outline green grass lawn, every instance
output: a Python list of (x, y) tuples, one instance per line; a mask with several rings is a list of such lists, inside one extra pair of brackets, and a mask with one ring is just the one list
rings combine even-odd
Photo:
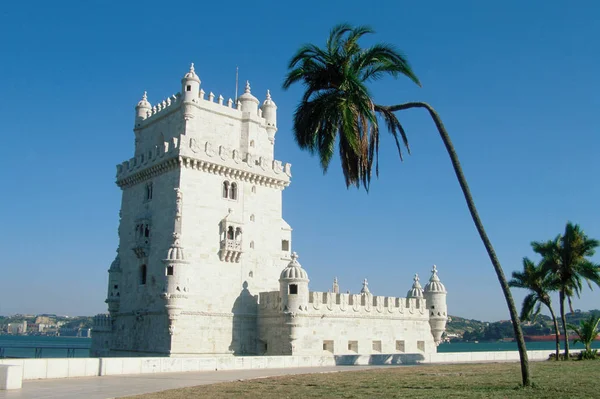
[(549, 361), (531, 363), (531, 369), (536, 387), (525, 389), (519, 388), (520, 370), (518, 363), (439, 365), (431, 365), (382, 368), (372, 370), (286, 376), (200, 386), (166, 391), (158, 393), (134, 396), (139, 399), (229, 398), (292, 398), (296, 399), (317, 398), (508, 398), (600, 398), (600, 389), (597, 384), (600, 376), (600, 361), (584, 361), (554, 362)]

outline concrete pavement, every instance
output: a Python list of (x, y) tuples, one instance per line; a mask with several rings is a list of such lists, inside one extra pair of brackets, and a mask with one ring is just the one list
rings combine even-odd
[(143, 374), (115, 376), (89, 377), (58, 379), (34, 380), (24, 381), (22, 390), (0, 391), (0, 399), (47, 399), (51, 398), (74, 399), (99, 399), (114, 398), (192, 386), (247, 379), (286, 375), (329, 372), (352, 371), (391, 366), (335, 366), (333, 367), (319, 367), (272, 369), (230, 370), (195, 372)]

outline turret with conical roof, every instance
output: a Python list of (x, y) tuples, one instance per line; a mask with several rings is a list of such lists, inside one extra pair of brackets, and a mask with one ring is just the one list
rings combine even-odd
[(261, 107), (262, 115), (265, 119), (266, 123), (266, 128), (268, 135), (269, 140), (274, 144), (275, 135), (277, 131), (277, 107), (274, 101), (272, 100), (271, 95), (269, 90), (267, 90), (266, 98)]
[(189, 71), (185, 74), (181, 81), (182, 83), (182, 98), (184, 106), (183, 108), (184, 114), (184, 118), (186, 121), (194, 117), (192, 110), (194, 106), (190, 103), (197, 103), (199, 95), (201, 82), (198, 76), (195, 72), (194, 63), (191, 63)]
[(423, 298), (423, 290), (420, 284), (418, 274), (415, 274), (414, 279), (414, 281), (412, 287), (408, 292), (407, 294), (407, 298)]
[(148, 112), (151, 112), (152, 108), (151, 104), (148, 100), (146, 91), (144, 91), (142, 98), (138, 103), (135, 109), (136, 111), (135, 124), (134, 129), (138, 128), (143, 120), (147, 117)]
[(280, 275), (280, 293), (282, 300), (283, 311), (293, 313), (306, 311), (308, 306), (309, 296), (308, 282), (309, 282), (308, 276), (306, 272), (301, 266), (297, 259), (299, 257), (296, 252), (292, 252), (292, 261), (283, 270)]
[(436, 265), (433, 265), (431, 278), (430, 279), (424, 290), (424, 295), (429, 313), (429, 317), (432, 335), (437, 346), (441, 342), (441, 338), (446, 328), (447, 318), (448, 320), (446, 298), (447, 292), (445, 287), (440, 281)]
[(248, 82), (247, 80), (244, 93), (238, 99), (241, 107), (241, 111), (245, 113), (245, 112), (249, 112), (253, 115), (257, 115), (258, 111), (258, 107), (259, 101), (256, 97), (251, 94), (251, 89), (249, 80)]

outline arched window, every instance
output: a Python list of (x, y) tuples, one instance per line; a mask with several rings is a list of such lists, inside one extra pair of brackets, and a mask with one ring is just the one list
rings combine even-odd
[(149, 183), (147, 183), (145, 187), (145, 200), (147, 201), (152, 200), (153, 194), (153, 183), (151, 182)]
[(255, 217), (253, 213), (250, 217), (250, 221), (253, 222), (255, 221)]
[(251, 193), (256, 193), (256, 186), (253, 186), (251, 191), (253, 192)]
[(223, 194), (222, 192), (223, 198), (228, 198), (229, 196), (229, 183), (230, 182), (227, 181), (223, 182)]
[(145, 226), (144, 233), (144, 237), (148, 238), (150, 233), (150, 230), (149, 225), (146, 224)]
[(146, 284), (147, 276), (147, 266), (144, 264), (143, 263), (140, 267), (140, 285), (144, 285)]
[(253, 249), (254, 249), (254, 241), (251, 241), (250, 244), (250, 248)]
[(233, 240), (234, 238), (234, 230), (232, 226), (229, 226), (227, 230), (227, 239)]
[(229, 194), (229, 198), (233, 200), (236, 200), (237, 198), (237, 184), (234, 182), (235, 183), (231, 183), (230, 191)]
[(240, 242), (242, 237), (242, 229), (238, 227), (235, 232), (235, 238), (236, 242)]
[(254, 140), (251, 140), (250, 143), (250, 147), (254, 147), (255, 145), (255, 144)]

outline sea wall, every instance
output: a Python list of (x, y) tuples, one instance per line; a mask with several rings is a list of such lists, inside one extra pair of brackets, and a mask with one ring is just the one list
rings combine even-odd
[[(422, 353), (361, 355), (311, 356), (232, 356), (185, 358), (86, 358), (18, 359), (1, 359), (0, 364), (15, 365), (22, 366), (24, 380), (136, 374), (247, 369), (313, 367), (344, 365), (400, 365), (436, 363), (472, 363), (495, 362), (515, 362), (519, 360), (518, 351), (490, 352)], [(545, 361), (553, 351), (549, 350), (528, 351), (529, 361)]]

